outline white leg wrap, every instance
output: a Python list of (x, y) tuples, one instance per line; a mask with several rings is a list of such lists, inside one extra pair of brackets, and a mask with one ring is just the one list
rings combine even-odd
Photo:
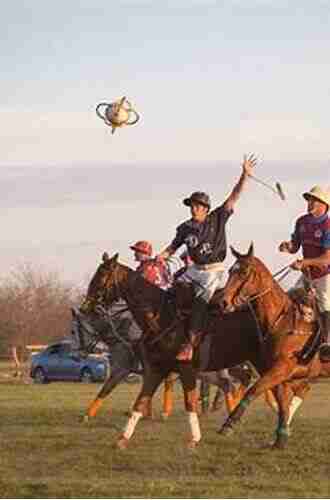
[(291, 402), (289, 409), (289, 416), (287, 424), (290, 425), (292, 419), (295, 413), (303, 401), (303, 399), (297, 396), (294, 396)]
[(123, 435), (125, 438), (129, 440), (133, 434), (136, 426), (139, 420), (142, 416), (142, 414), (143, 413), (134, 411), (128, 421), (124, 430)]
[(189, 422), (191, 430), (192, 436), (193, 441), (198, 442), (199, 442), (201, 438), (201, 434), (198, 416), (196, 412), (189, 412), (188, 414), (189, 418)]

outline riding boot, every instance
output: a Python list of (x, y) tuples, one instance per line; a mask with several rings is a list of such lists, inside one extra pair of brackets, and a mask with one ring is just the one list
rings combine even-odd
[(320, 349), (320, 357), (322, 361), (330, 361), (330, 311), (326, 311), (321, 313), (322, 331), (324, 342), (321, 346)]
[(203, 299), (199, 297), (195, 297), (193, 301), (192, 308), (192, 313), (190, 321), (189, 338), (189, 342), (185, 343), (180, 350), (176, 358), (177, 360), (184, 361), (191, 361), (193, 354), (193, 348), (198, 346), (204, 334), (205, 330), (206, 315), (208, 306), (208, 303)]

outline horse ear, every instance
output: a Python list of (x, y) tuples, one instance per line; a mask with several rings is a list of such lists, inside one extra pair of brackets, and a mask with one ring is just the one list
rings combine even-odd
[(102, 260), (104, 263), (108, 261), (109, 260), (110, 260), (109, 256), (107, 252), (104, 252), (102, 256)]
[(233, 255), (236, 259), (238, 259), (243, 256), (239, 253), (239, 252), (235, 250), (233, 246), (230, 246), (230, 249)]
[(120, 253), (117, 253), (111, 258), (112, 262), (116, 264), (118, 260), (119, 254)]
[(247, 256), (249, 257), (253, 257), (254, 255), (254, 246), (253, 242), (251, 242), (248, 252)]

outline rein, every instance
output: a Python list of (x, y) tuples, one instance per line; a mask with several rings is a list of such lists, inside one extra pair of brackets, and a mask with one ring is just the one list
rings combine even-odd
[[(249, 297), (245, 297), (242, 293), (241, 296), (243, 300), (242, 306), (247, 305), (255, 321), (257, 327), (258, 339), (261, 346), (264, 347), (265, 337), (261, 328), (259, 320), (251, 303), (265, 295), (271, 291), (274, 285), (272, 285), (260, 292)], [(292, 270), (289, 264), (276, 272), (272, 276), (272, 278), (280, 277), (277, 281), (278, 283), (284, 279)], [(272, 328), (279, 322), (282, 317), (284, 311), (281, 311)]]
[[(99, 305), (98, 307), (97, 305), (97, 310), (106, 318), (110, 325), (114, 336), (117, 340), (123, 344), (129, 349), (132, 354), (134, 354), (134, 351), (130, 342), (123, 338), (119, 333), (113, 321), (114, 314), (113, 317), (103, 306)], [(123, 311), (119, 311), (120, 313)]]

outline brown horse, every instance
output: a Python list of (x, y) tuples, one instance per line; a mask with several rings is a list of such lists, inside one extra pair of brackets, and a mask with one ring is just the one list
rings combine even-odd
[[(89, 285), (86, 298), (81, 307), (82, 312), (89, 314), (99, 303), (108, 306), (120, 298), (124, 299), (136, 322), (144, 333), (143, 349), (144, 363), (143, 385), (134, 405), (132, 414), (118, 443), (119, 447), (126, 447), (138, 421), (147, 411), (151, 398), (161, 383), (171, 371), (178, 373), (183, 386), (185, 405), (189, 420), (192, 437), (188, 444), (193, 447), (200, 441), (201, 437), (197, 412), (197, 402), (196, 381), (198, 364), (196, 351), (193, 362), (177, 361), (176, 356), (186, 339), (184, 320), (179, 319), (176, 305), (167, 299), (167, 295), (164, 291), (149, 283), (138, 273), (117, 262), (118, 253), (110, 259), (106, 254)], [(206, 371), (215, 372), (223, 368), (229, 368), (240, 364), (248, 360), (260, 371), (262, 367), (262, 360), (259, 354), (259, 343), (254, 319), (248, 311), (240, 311), (233, 315), (210, 317), (208, 332), (211, 334), (211, 342), (210, 357)]]
[[(177, 316), (178, 311), (173, 302), (168, 302), (165, 292), (144, 280), (140, 274), (117, 262), (118, 254), (111, 258), (104, 254), (103, 262), (98, 268), (88, 288), (87, 296), (81, 307), (82, 312), (89, 313), (100, 303), (108, 306), (118, 299), (123, 298), (144, 334), (143, 348), (145, 369), (142, 389), (133, 407), (133, 413), (119, 442), (119, 447), (126, 447), (138, 421), (146, 412), (151, 399), (160, 384), (171, 371), (179, 373), (184, 391), (185, 406), (188, 413), (192, 437), (190, 445), (195, 446), (201, 437), (197, 413), (196, 379), (198, 367), (196, 362), (181, 362), (175, 359), (181, 346), (186, 340), (184, 324)], [(205, 370), (208, 373), (235, 366), (249, 360), (256, 368), (259, 373), (263, 373), (266, 367), (264, 358), (261, 354), (257, 328), (253, 317), (249, 311), (238, 311), (237, 313), (223, 317), (210, 315), (208, 326), (208, 331), (211, 335), (210, 359)]]
[(253, 244), (246, 255), (241, 255), (232, 248), (232, 252), (237, 260), (230, 270), (228, 279), (223, 291), (222, 307), (224, 311), (231, 312), (240, 308), (244, 304), (249, 304), (254, 315), (260, 332), (266, 332), (266, 336), (260, 339), (259, 351), (263, 361), (263, 368), (260, 379), (247, 391), (244, 397), (228, 418), (219, 432), (225, 433), (231, 430), (240, 420), (248, 405), (265, 391), (272, 390), (276, 398), (279, 410), (276, 446), (283, 447), (287, 444), (289, 432), (288, 424), (290, 417), (290, 393), (295, 380), (311, 378), (330, 375), (330, 363), (320, 361), (318, 349), (321, 338), (319, 321), (308, 322), (301, 313), (296, 303), (292, 301), (288, 294), (284, 292), (261, 261), (253, 255)]

